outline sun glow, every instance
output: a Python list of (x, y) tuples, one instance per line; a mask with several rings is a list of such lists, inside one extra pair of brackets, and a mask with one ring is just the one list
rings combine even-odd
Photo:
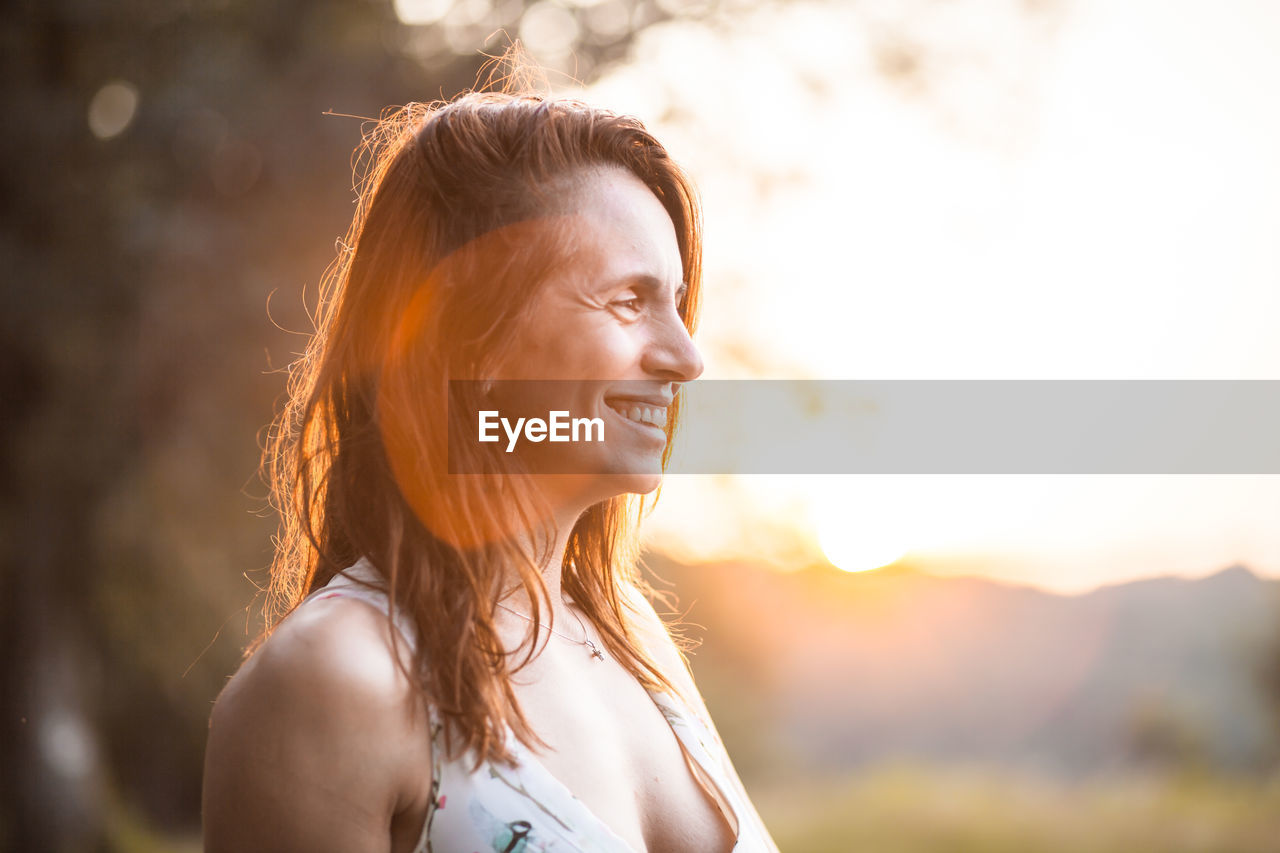
[(866, 479), (861, 481), (844, 480), (841, 487), (824, 486), (824, 498), (813, 509), (813, 524), (818, 542), (826, 559), (837, 568), (850, 573), (878, 569), (896, 562), (906, 554), (912, 540), (909, 512), (892, 488), (876, 488), (870, 484), (879, 480)]
[(907, 549), (892, 531), (869, 530), (847, 525), (833, 526), (819, 530), (819, 540), (824, 554), (830, 563), (843, 571), (854, 573), (878, 569), (896, 562), (905, 556)]

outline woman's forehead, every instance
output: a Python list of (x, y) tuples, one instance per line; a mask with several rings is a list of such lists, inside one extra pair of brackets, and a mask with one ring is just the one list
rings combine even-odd
[(682, 263), (675, 228), (667, 211), (649, 188), (629, 172), (619, 169), (592, 174), (575, 187), (573, 200), (562, 223), (569, 231), (575, 250), (594, 265), (627, 270), (629, 275), (653, 277), (678, 287), (682, 279)]

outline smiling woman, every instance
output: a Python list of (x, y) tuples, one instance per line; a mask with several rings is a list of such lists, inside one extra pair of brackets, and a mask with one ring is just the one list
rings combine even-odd
[[(774, 851), (717, 735), (686, 665), (636, 571), (636, 523), (662, 478), (679, 412), (679, 388), (703, 370), (692, 338), (700, 284), (700, 223), (692, 186), (640, 122), (575, 102), (520, 94), (472, 93), (446, 104), (412, 105), (385, 117), (369, 139), (370, 169), (345, 253), (327, 280), (316, 335), (291, 375), (291, 398), (274, 431), (269, 471), (282, 520), (265, 631), (214, 707), (205, 765), (205, 838), (207, 850)], [(480, 411), (512, 424), (559, 414), (601, 425), (601, 441), (529, 441), (508, 454), (502, 443), (477, 440)]]

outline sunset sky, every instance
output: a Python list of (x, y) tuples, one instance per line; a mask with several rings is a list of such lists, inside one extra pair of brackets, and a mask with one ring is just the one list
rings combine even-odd
[[(628, 63), (587, 92), (589, 98), (645, 118), (690, 168), (703, 191), (707, 220), (706, 376), (1001, 379), (1008, 378), (1280, 378), (1280, 118), (1280, 10), (1268, 3), (1081, 2), (1035, 19), (1019, 14), (1013, 4), (794, 4), (708, 25), (677, 23), (644, 34)], [(758, 477), (727, 481), (683, 476), (669, 480), (652, 523), (655, 543), (699, 559), (769, 554), (795, 565), (819, 539), (837, 563), (898, 556), (929, 571), (985, 574), (1071, 592), (1154, 573), (1206, 574), (1236, 562), (1280, 576), (1280, 477)], [(877, 71), (867, 32), (890, 26), (947, 58), (906, 85)]]
[[(625, 61), (588, 88), (557, 89), (644, 119), (693, 175), (702, 192), (707, 222), (704, 319), (700, 335), (709, 378), (947, 379), (1280, 379), (1280, 50), (1280, 7), (1262, 0), (1207, 4), (1184, 0), (1066, 0), (1036, 4), (974, 0), (739, 4), (721, 17), (664, 24), (644, 30)], [(1204, 575), (1241, 561), (1261, 574), (1280, 576), (1280, 477), (1025, 477), (670, 477), (649, 529), (656, 545), (692, 560), (766, 555), (784, 567), (828, 557), (847, 566), (905, 554), (908, 563), (936, 573), (975, 573), (1072, 592), (1152, 574)], [(551, 3), (519, 33), (538, 60), (571, 69)]]

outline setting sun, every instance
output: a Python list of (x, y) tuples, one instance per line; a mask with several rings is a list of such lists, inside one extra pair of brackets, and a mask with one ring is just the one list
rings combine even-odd
[(901, 559), (908, 550), (909, 532), (905, 527), (902, 514), (885, 505), (856, 495), (848, 494), (824, 501), (821, 510), (816, 513), (815, 524), (819, 544), (827, 560), (836, 567), (847, 572), (861, 572), (884, 567)]
[(902, 559), (907, 549), (900, 543), (902, 539), (871, 530), (863, 530), (845, 526), (839, 527), (834, 526), (819, 530), (819, 539), (824, 555), (835, 567), (847, 572), (860, 572), (880, 568)]

